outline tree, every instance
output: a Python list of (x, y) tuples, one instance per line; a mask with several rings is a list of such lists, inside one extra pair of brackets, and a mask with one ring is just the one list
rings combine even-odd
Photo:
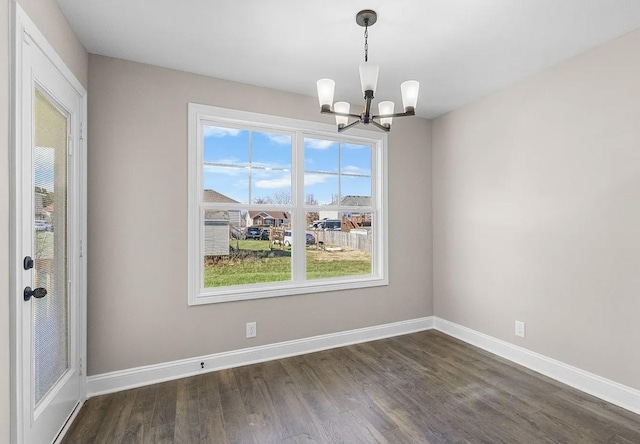
[(291, 204), (291, 195), (290, 193), (285, 191), (280, 191), (282, 192), (278, 192), (273, 195), (273, 202), (276, 204), (287, 205)]
[(254, 198), (254, 204), (269, 204), (273, 203), (270, 197), (261, 197), (259, 198)]
[(268, 204), (287, 205), (291, 204), (291, 194), (285, 191), (281, 191), (268, 196), (258, 197), (260, 198), (254, 198), (253, 203), (256, 204)]
[(314, 206), (318, 205), (318, 201), (315, 199), (314, 194), (306, 194), (305, 205)]
[[(307, 225), (311, 224), (315, 221), (319, 219), (319, 213), (314, 211), (311, 211), (306, 213), (306, 219)], [(318, 205), (318, 201), (315, 198), (314, 194), (311, 193), (306, 195), (305, 201), (305, 205), (312, 206), (314, 206)]]

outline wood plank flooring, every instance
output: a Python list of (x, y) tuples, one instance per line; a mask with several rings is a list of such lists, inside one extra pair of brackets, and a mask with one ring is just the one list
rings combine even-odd
[(640, 416), (573, 389), (436, 331), (424, 332), (216, 372), (88, 399), (62, 442), (71, 443), (365, 443), (597, 443), (621, 444), (640, 443)]

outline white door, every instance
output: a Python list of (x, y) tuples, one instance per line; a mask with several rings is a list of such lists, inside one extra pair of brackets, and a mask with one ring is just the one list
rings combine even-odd
[(83, 396), (81, 362), (82, 324), (80, 291), (83, 267), (80, 248), (83, 223), (80, 188), (82, 173), (79, 159), (82, 148), (81, 119), (83, 112), (83, 97), (56, 66), (42, 41), (34, 37), (35, 31), (25, 26), (18, 42), (20, 58), (17, 68), (16, 100), (19, 113), (16, 131), (16, 198), (17, 275), (19, 302), (16, 307), (18, 337), (17, 356), (20, 382), (17, 395), (20, 412), (18, 441), (30, 444), (52, 443), (81, 401)]

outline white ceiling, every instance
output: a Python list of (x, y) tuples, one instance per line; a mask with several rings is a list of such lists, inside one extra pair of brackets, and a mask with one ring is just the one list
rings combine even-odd
[(316, 95), (316, 79), (329, 77), (337, 81), (335, 99), (361, 104), (358, 65), (363, 59), (363, 29), (355, 23), (355, 14), (362, 9), (375, 9), (379, 20), (369, 31), (369, 61), (381, 64), (376, 100), (395, 100), (397, 112), (401, 106), (399, 86), (403, 80), (414, 79), (421, 83), (417, 113), (424, 117), (435, 117), (640, 27), (640, 0), (325, 0), (321, 1), (277, 0), (57, 0), (88, 52), (151, 64), (312, 96)]

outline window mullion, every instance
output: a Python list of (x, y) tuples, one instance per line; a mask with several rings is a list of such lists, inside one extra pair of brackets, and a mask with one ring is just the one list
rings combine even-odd
[(295, 138), (292, 156), (292, 179), (294, 203), (293, 233), (294, 239), (294, 246), (299, 246), (292, 249), (292, 280), (299, 281), (305, 280), (306, 276), (306, 218), (304, 204), (304, 137), (301, 131), (295, 132)]
[(250, 206), (253, 202), (253, 154), (252, 150), (253, 130), (251, 130), (248, 135), (249, 165), (249, 173), (248, 177), (249, 183), (248, 189), (249, 193), (249, 197), (248, 202)]

